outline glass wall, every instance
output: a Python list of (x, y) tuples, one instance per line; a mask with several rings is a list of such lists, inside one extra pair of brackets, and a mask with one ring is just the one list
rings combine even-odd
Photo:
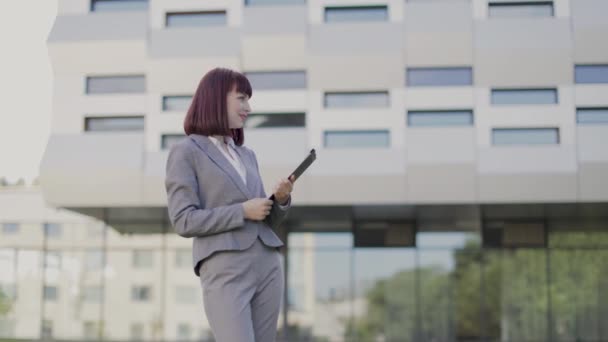
[[(351, 232), (290, 232), (284, 261), (287, 279), (286, 304), (278, 324), (280, 341), (608, 341), (608, 222), (598, 224), (594, 229), (582, 230), (577, 221), (551, 226), (547, 248), (482, 248), (479, 232), (417, 232), (416, 247), (355, 248)], [(0, 233), (0, 339), (32, 340), (47, 339), (76, 341), (89, 340), (135, 341), (213, 341), (204, 312), (200, 287), (191, 267), (191, 241), (172, 234), (122, 234), (98, 221), (84, 223), (56, 222), (13, 223)]]

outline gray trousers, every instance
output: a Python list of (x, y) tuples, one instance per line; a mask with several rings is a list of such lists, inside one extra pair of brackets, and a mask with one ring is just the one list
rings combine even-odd
[(224, 251), (213, 254), (200, 265), (200, 280), (203, 291), (204, 308), (209, 324), (217, 342), (274, 342), (276, 337), (278, 316), (280, 311), (284, 288), (284, 273), (279, 251), (275, 248), (266, 246), (258, 239), (249, 249), (242, 251)]

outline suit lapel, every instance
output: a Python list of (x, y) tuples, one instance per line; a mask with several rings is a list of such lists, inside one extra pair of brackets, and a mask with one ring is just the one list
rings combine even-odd
[(243, 148), (237, 145), (235, 149), (236, 150), (246, 170), (247, 187), (250, 192), (254, 197), (257, 196), (256, 189), (256, 179), (254, 176), (257, 171), (254, 167), (255, 163), (249, 156), (245, 153)]
[[(211, 141), (208, 137), (197, 134), (190, 134), (189, 136), (203, 152), (205, 152), (214, 163), (227, 174), (232, 181), (247, 198), (252, 198), (251, 192), (243, 182), (240, 176), (235, 169), (216, 146)], [(247, 170), (247, 175), (249, 175), (249, 170)], [(246, 166), (248, 164), (243, 161)], [(249, 178), (246, 179), (249, 183)]]

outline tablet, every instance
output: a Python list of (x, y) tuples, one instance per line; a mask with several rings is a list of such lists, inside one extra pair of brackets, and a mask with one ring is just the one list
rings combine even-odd
[[(301, 163), (288, 177), (288, 180), (293, 174), (294, 178), (294, 183), (305, 171), (316, 159), (316, 153), (315, 149), (312, 149), (309, 153), (308, 155)], [(270, 200), (274, 200), (274, 194), (269, 197)]]

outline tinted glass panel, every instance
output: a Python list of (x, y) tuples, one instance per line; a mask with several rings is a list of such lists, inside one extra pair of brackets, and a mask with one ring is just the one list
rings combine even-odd
[(85, 118), (85, 131), (144, 131), (144, 116), (137, 116), (135, 117), (109, 117), (89, 118)]
[(472, 68), (468, 67), (456, 67), (452, 68), (407, 68), (407, 86), (447, 86), (472, 85)]
[(166, 13), (166, 27), (178, 27), (219, 26), (223, 26), (227, 24), (226, 13), (225, 11), (219, 11), (215, 12), (203, 12), (181, 13)]
[(575, 68), (575, 83), (608, 83), (608, 65), (576, 65)]
[(305, 89), (307, 86), (306, 75), (306, 71), (277, 71), (275, 72), (246, 72), (245, 74), (251, 84), (253, 89), (261, 90), (268, 89)]
[(116, 11), (139, 10), (148, 10), (148, 0), (91, 0), (91, 11), (99, 12), (104, 11)]
[(325, 140), (324, 145), (328, 148), (354, 148), (377, 147), (388, 147), (390, 142), (390, 136), (388, 131), (329, 131), (325, 133)]
[(520, 17), (524, 16), (547, 17), (553, 16), (553, 6), (552, 2), (526, 3), (489, 3), (489, 17)]
[(554, 104), (558, 103), (557, 89), (493, 89), (491, 93), (491, 103), (498, 105), (518, 105), (541, 104)]
[(324, 104), (326, 108), (346, 108), (369, 107), (389, 107), (389, 96), (388, 92), (368, 92), (346, 93), (339, 93), (325, 93)]
[(185, 95), (187, 96), (163, 96), (163, 103), (162, 107), (163, 111), (186, 111), (188, 110), (192, 100), (192, 96)]
[(86, 94), (100, 94), (123, 93), (143, 93), (146, 91), (145, 82), (145, 76), (141, 75), (136, 75), (132, 76), (103, 76), (87, 77)]
[(250, 114), (247, 119), (245, 123), (245, 128), (270, 128), (293, 127), (305, 127), (305, 113), (273, 113), (271, 114)]
[(608, 108), (582, 108), (577, 110), (577, 123), (582, 124), (608, 124)]
[(368, 6), (364, 7), (325, 7), (325, 22), (342, 22), (365, 21), (388, 21), (388, 11), (387, 6)]
[(408, 123), (408, 126), (471, 126), (473, 123), (473, 115), (472, 111), (466, 110), (458, 110), (454, 111), (409, 111), (407, 119)]
[(176, 143), (182, 139), (186, 137), (186, 135), (184, 134), (165, 134), (167, 135), (162, 135), (161, 142), (161, 148), (164, 149), (170, 149), (172, 145)]
[(559, 144), (559, 132), (557, 128), (523, 128), (519, 129), (492, 129), (492, 140), (494, 145), (530, 144)]

